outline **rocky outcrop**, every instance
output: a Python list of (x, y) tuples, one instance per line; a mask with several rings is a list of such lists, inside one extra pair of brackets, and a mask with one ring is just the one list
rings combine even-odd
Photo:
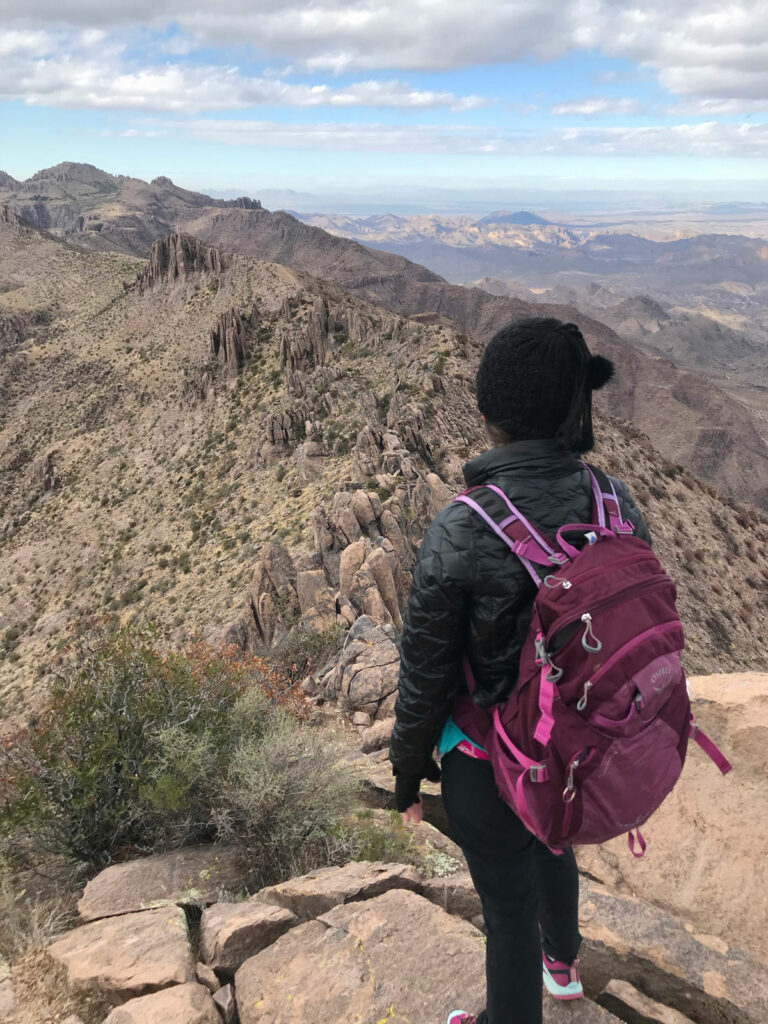
[(250, 354), (250, 333), (258, 324), (258, 309), (254, 306), (248, 320), (244, 319), (240, 311), (236, 309), (220, 314), (210, 336), (210, 354), (222, 367), (227, 378), (234, 381), (246, 364)]
[(191, 982), (154, 994), (132, 999), (122, 1006), (112, 1011), (106, 1019), (105, 1024), (221, 1024), (221, 1019), (209, 991), (199, 984)]
[(252, 211), (264, 209), (260, 201), (246, 196), (242, 196), (231, 200), (224, 201), (222, 205), (227, 207), (243, 209)]
[(328, 700), (337, 700), (342, 710), (351, 715), (361, 711), (369, 716), (367, 725), (373, 721), (392, 717), (397, 693), (399, 669), (399, 654), (395, 641), (395, 633), (392, 625), (376, 625), (366, 617), (362, 617), (354, 626), (338, 662), (325, 681), (325, 695)]
[(327, 303), (321, 296), (316, 296), (306, 324), (301, 330), (294, 325), (281, 324), (280, 349), (280, 367), (294, 371), (298, 370), (307, 371), (317, 366), (322, 366), (327, 362), (329, 351), (329, 316)]
[(583, 973), (593, 991), (599, 992), (613, 979), (623, 979), (661, 1002), (704, 1024), (760, 1024), (768, 1019), (768, 990), (764, 969), (741, 950), (712, 935), (701, 933), (677, 915), (636, 898), (619, 895), (596, 883), (582, 879), (580, 928), (586, 940), (581, 955)]
[(34, 462), (32, 466), (32, 485), (34, 490), (40, 493), (46, 493), (60, 488), (62, 484), (61, 476), (57, 471), (56, 460), (60, 453), (56, 451), (51, 451)]
[(228, 258), (219, 249), (206, 245), (193, 236), (177, 232), (157, 241), (151, 247), (148, 266), (138, 275), (139, 290), (144, 291), (158, 284), (171, 283), (184, 279), (195, 273), (205, 273), (217, 276), (228, 266)]
[(205, 847), (189, 848), (155, 855), (110, 866), (88, 882), (78, 905), (78, 913), (85, 922), (163, 906), (206, 906), (219, 900), (224, 893), (236, 893), (241, 890), (244, 873), (241, 852), (233, 846), (214, 845)]
[(116, 1006), (132, 998), (194, 980), (194, 963), (184, 910), (174, 907), (163, 908), (102, 919), (85, 925), (65, 934), (49, 947), (49, 955), (66, 969), (69, 988), (75, 993), (95, 994)]
[(764, 753), (768, 744), (768, 674), (747, 673), (707, 677), (692, 677), (690, 684), (694, 712), (702, 728), (720, 745), (734, 764), (734, 770), (724, 778), (693, 742), (690, 746), (682, 779), (665, 802), (642, 829), (649, 847), (645, 858), (636, 862), (628, 853), (624, 837), (598, 847), (582, 847), (578, 855), (581, 868), (623, 893), (634, 894), (676, 910), (702, 930), (766, 957), (768, 950), (765, 922), (768, 918), (768, 863), (754, 851), (768, 849), (768, 770)]
[(32, 233), (32, 227), (6, 204), (0, 204), (0, 224), (5, 224), (15, 235), (28, 235)]

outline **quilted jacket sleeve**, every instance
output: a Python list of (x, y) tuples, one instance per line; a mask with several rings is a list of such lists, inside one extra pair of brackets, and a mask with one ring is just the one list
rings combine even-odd
[(470, 512), (462, 505), (452, 505), (442, 511), (433, 522), (423, 539), (410, 593), (401, 642), (401, 662), (395, 724), (390, 745), (390, 758), (396, 771), (405, 775), (422, 776), (447, 718), (452, 700), (460, 682), (461, 660), (465, 648), (474, 558), (474, 533), (468, 520)]

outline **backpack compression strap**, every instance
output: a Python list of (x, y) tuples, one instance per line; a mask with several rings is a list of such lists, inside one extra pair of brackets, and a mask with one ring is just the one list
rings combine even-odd
[(592, 514), (594, 522), (602, 527), (606, 527), (616, 534), (633, 534), (635, 529), (633, 523), (623, 519), (617, 494), (612, 481), (603, 471), (583, 461), (582, 464), (589, 474), (593, 495)]
[(538, 588), (543, 577), (535, 570), (534, 564), (550, 568), (565, 564), (568, 560), (564, 554), (557, 552), (516, 507), (499, 487), (489, 484), (471, 488), (456, 496), (453, 500), (464, 503), (483, 519), (488, 526), (498, 535), (522, 563)]

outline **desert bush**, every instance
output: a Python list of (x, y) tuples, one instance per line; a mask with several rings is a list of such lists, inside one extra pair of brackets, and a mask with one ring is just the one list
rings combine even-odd
[(71, 667), (58, 679), (48, 704), (35, 723), (5, 744), (0, 771), (0, 832), (9, 839), (100, 866), (131, 855), (196, 842), (226, 838), (244, 844), (260, 879), (289, 875), (298, 859), (315, 866), (342, 857), (347, 838), (339, 823), (354, 800), (355, 784), (334, 764), (336, 754), (316, 740), (314, 731), (303, 724), (308, 708), (288, 675), (259, 658), (240, 659), (234, 650), (214, 651), (201, 643), (184, 652), (164, 652), (158, 634), (146, 625), (89, 635), (78, 643)]

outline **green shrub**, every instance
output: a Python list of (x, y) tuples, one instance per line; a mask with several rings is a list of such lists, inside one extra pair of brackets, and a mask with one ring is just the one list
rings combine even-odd
[(234, 650), (215, 652), (200, 643), (184, 653), (164, 653), (157, 634), (149, 627), (126, 627), (116, 632), (91, 635), (80, 641), (72, 668), (61, 676), (39, 721), (6, 744), (0, 764), (0, 835), (98, 866), (141, 852), (215, 839), (235, 840), (247, 849), (255, 883), (261, 885), (289, 876), (298, 864), (305, 869), (346, 859), (350, 841), (341, 823), (355, 800), (356, 784), (335, 764), (339, 756), (302, 722), (308, 710), (289, 677), (259, 658), (240, 659)]

